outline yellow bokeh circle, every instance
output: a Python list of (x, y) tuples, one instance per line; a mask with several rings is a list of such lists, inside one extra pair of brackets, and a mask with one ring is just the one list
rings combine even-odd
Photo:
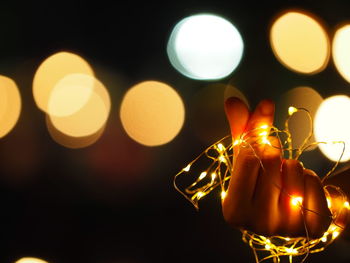
[(185, 115), (185, 108), (182, 99), (176, 91), (168, 85), (164, 83), (156, 81), (145, 81), (134, 86), (126, 93), (122, 101), (120, 112), (120, 116), (124, 129), (131, 138), (141, 144), (149, 146), (156, 146), (168, 143), (177, 135), (183, 126)]

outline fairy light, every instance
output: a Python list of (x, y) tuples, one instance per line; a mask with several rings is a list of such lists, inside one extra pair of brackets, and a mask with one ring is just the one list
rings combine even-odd
[(242, 140), (240, 139), (238, 139), (233, 142), (233, 146), (236, 146), (242, 143)]
[[(253, 130), (245, 132), (242, 136), (232, 142), (230, 134), (209, 147), (194, 160), (179, 172), (174, 179), (174, 185), (176, 189), (198, 209), (199, 207), (199, 201), (210, 193), (218, 186), (221, 190), (220, 195), (222, 200), (226, 198), (227, 194), (228, 186), (231, 176), (232, 166), (231, 160), (233, 160), (234, 152), (237, 148), (236, 146), (243, 147), (249, 147), (255, 151), (251, 143), (258, 143), (276, 148), (277, 147), (273, 146), (268, 138), (273, 137), (280, 141), (281, 149), (284, 158), (294, 159), (298, 159), (307, 148), (313, 145), (321, 144), (326, 144), (327, 142), (317, 142), (308, 144), (309, 139), (313, 135), (312, 120), (311, 116), (307, 110), (302, 108), (289, 107), (288, 112), (288, 116), (283, 130), (264, 124)], [(242, 240), (251, 247), (258, 263), (270, 259), (274, 262), (280, 262), (280, 257), (287, 256), (291, 263), (294, 256), (308, 255), (314, 253), (322, 251), (336, 239), (344, 229), (335, 223), (336, 222), (342, 208), (350, 209), (350, 205), (346, 197), (339, 188), (325, 184), (324, 191), (327, 197), (327, 203), (332, 215), (332, 221), (322, 237), (313, 239), (308, 236), (309, 231), (306, 231), (306, 237), (298, 237), (294, 238), (281, 236), (276, 236), (266, 237), (246, 230), (242, 230)], [(297, 149), (292, 148), (292, 137), (288, 127), (288, 123), (293, 114), (299, 111), (304, 111), (309, 117), (311, 130), (301, 146)], [(329, 186), (338, 192), (343, 199), (343, 205), (338, 209), (332, 207), (332, 201), (331, 196), (328, 192)], [(291, 205), (299, 208), (302, 214), (303, 206), (303, 197), (292, 195), (286, 192), (290, 197)], [(202, 171), (198, 177), (198, 166), (205, 161), (211, 160), (211, 164)], [(193, 178), (193, 183), (188, 186), (184, 183), (180, 185), (179, 181), (182, 176), (189, 178)], [(323, 177), (322, 182), (333, 172), (339, 163), (340, 157), (331, 170)], [(282, 142), (280, 134), (284, 134), (287, 139)], [(270, 255), (262, 254), (258, 253), (267, 251)], [(211, 176), (211, 181), (206, 178), (209, 173)], [(307, 210), (320, 216), (316, 211)], [(342, 142), (328, 142), (330, 143), (340, 143), (345, 144)], [(189, 172), (192, 167), (194, 172)], [(305, 221), (303, 222), (307, 230)], [(254, 155), (259, 158), (257, 154)]]
[(223, 191), (221, 193), (221, 198), (222, 200), (225, 199), (226, 195), (227, 197), (227, 192)]
[(199, 180), (201, 180), (206, 177), (207, 173), (208, 172), (202, 172), (199, 177)]
[(222, 155), (219, 156), (219, 161), (222, 162), (226, 163), (224, 162), (226, 162), (226, 158)]
[(190, 164), (188, 165), (184, 168), (183, 167), (183, 171), (188, 172), (190, 169), (191, 165)]
[(268, 134), (268, 132), (266, 131), (259, 133), (259, 136), (267, 136)]
[(271, 147), (271, 143), (266, 137), (262, 137), (261, 139), (261, 143), (264, 144), (270, 145)]
[(197, 198), (202, 198), (205, 194), (206, 193), (200, 192), (197, 193)]
[(291, 105), (288, 109), (288, 114), (291, 116), (292, 115), (298, 111), (298, 109), (292, 106)]
[(217, 146), (218, 150), (221, 152), (225, 151), (225, 148), (222, 143), (219, 143)]
[(301, 206), (303, 201), (303, 198), (299, 196), (295, 197), (292, 197), (291, 200), (291, 204), (294, 206)]
[(334, 231), (332, 234), (332, 239), (335, 239), (339, 236), (340, 232), (338, 231)]

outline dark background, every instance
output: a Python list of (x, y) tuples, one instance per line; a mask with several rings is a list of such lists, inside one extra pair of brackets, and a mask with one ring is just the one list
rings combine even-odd
[[(331, 38), (338, 25), (350, 20), (350, 5), (339, 1), (281, 1), (277, 3), (264, 1), (189, 1), (142, 2), (126, 1), (113, 2), (97, 1), (90, 3), (82, 1), (48, 1), (44, 3), (7, 1), (0, 4), (0, 73), (14, 79), (20, 88), (23, 104), (22, 112), (18, 123), (12, 132), (0, 141), (0, 238), (2, 245), (0, 249), (0, 262), (13, 262), (21, 257), (30, 256), (42, 258), (51, 263), (79, 262), (86, 263), (223, 262), (253, 262), (253, 256), (248, 246), (241, 241), (240, 233), (226, 225), (221, 215), (219, 198), (215, 194), (203, 201), (199, 213), (173, 188), (172, 181), (175, 174), (210, 144), (198, 138), (194, 125), (196, 121), (196, 109), (193, 105), (199, 91), (207, 86), (209, 82), (189, 80), (170, 66), (166, 53), (167, 40), (175, 24), (186, 16), (202, 12), (209, 12), (223, 16), (235, 24), (241, 33), (245, 44), (244, 56), (240, 65), (232, 75), (218, 82), (223, 84), (232, 83), (245, 94), (253, 107), (262, 98), (277, 99), (286, 91), (297, 86), (306, 85), (313, 87), (324, 97), (340, 93), (349, 94), (349, 85), (338, 74), (331, 61), (326, 69), (317, 75), (307, 76), (289, 71), (276, 60), (269, 46), (268, 29), (272, 19), (284, 9), (297, 8), (309, 11), (320, 17), (327, 26)], [(42, 61), (51, 54), (62, 50), (77, 53), (89, 61), (109, 90), (112, 98), (112, 109), (105, 133), (97, 143), (85, 149), (75, 150), (64, 148), (53, 141), (47, 131), (44, 114), (37, 109), (32, 96), (31, 85), (35, 71)], [(144, 80), (158, 80), (168, 83), (180, 93), (186, 105), (186, 121), (182, 131), (171, 143), (157, 147), (147, 147), (137, 144), (128, 137), (121, 126), (119, 115), (120, 102), (125, 91), (133, 85)], [(308, 262), (350, 262), (349, 242), (340, 239), (326, 251), (310, 257)], [(321, 172), (330, 164), (316, 149), (312, 158), (320, 161), (315, 171)], [(218, 139), (213, 137), (206, 140), (213, 142)]]

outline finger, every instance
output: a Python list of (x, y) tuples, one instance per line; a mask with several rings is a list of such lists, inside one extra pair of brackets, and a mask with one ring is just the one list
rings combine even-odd
[(328, 206), (332, 213), (333, 217), (333, 223), (337, 226), (344, 229), (347, 223), (348, 213), (348, 207), (344, 204), (347, 200), (346, 198), (339, 188), (335, 186), (328, 185), (326, 186), (327, 198)]
[(282, 188), (280, 193), (279, 204), (281, 215), (282, 220), (280, 226), (280, 231), (283, 233), (294, 236), (302, 236), (304, 233), (303, 220), (302, 207), (304, 196), (304, 170), (302, 165), (299, 161), (295, 160), (288, 159), (283, 161), (282, 168)]
[(331, 221), (331, 214), (328, 208), (326, 196), (320, 179), (313, 171), (306, 169), (304, 170), (305, 190), (305, 197), (303, 205), (304, 205), (305, 217), (308, 234), (311, 238), (316, 238), (321, 237), (328, 227)]
[(254, 194), (253, 203), (255, 213), (253, 217), (255, 218), (256, 222), (255, 227), (257, 232), (266, 235), (271, 235), (276, 233), (278, 224), (280, 220), (279, 206), (278, 205), (281, 186), (281, 159), (279, 154), (274, 154), (274, 149), (270, 146), (266, 146), (262, 155), (261, 160), (263, 167), (260, 168), (260, 172), (257, 180)]
[(246, 130), (249, 134), (247, 135), (250, 137), (254, 136), (258, 136), (260, 133), (265, 131), (266, 129), (261, 130), (257, 128), (265, 125), (270, 126), (273, 124), (275, 107), (273, 102), (269, 100), (262, 100), (257, 106), (254, 111), (250, 117), (248, 122), (247, 125)]
[(253, 150), (247, 145), (245, 146), (241, 145), (234, 161), (232, 173), (227, 193), (222, 205), (223, 207), (223, 213), (227, 222), (236, 227), (249, 227), (249, 222), (253, 196), (256, 182), (260, 166), (260, 163)]
[(247, 122), (249, 118), (249, 112), (248, 108), (245, 103), (241, 100), (235, 97), (229, 97), (225, 102), (225, 110), (226, 114), (230, 127), (232, 136), (234, 140), (238, 138), (244, 131), (246, 127)]

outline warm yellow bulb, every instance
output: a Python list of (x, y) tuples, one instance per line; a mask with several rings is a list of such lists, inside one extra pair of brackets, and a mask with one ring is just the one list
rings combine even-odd
[(292, 197), (291, 200), (291, 204), (294, 206), (299, 206), (297, 205), (301, 206), (303, 201), (303, 198), (299, 196), (297, 197)]
[(334, 231), (332, 235), (332, 238), (335, 239), (339, 236), (340, 232), (338, 231)]
[(286, 248), (286, 252), (290, 254), (297, 254), (298, 253), (297, 249), (293, 248)]
[(183, 167), (183, 171), (188, 172), (190, 169), (191, 165), (189, 163), (184, 169)]
[(267, 136), (268, 135), (267, 131), (263, 131), (265, 132), (262, 132), (258, 135), (261, 136)]
[(271, 249), (271, 245), (267, 244), (265, 245), (265, 249), (270, 250)]
[(290, 116), (294, 114), (294, 113), (298, 111), (297, 108), (296, 108), (292, 106), (291, 105), (288, 109), (288, 113)]
[(328, 208), (331, 208), (331, 199), (329, 198), (327, 198), (327, 204)]
[(219, 156), (219, 161), (225, 163), (226, 163), (226, 158), (222, 155)]
[(205, 193), (201, 191), (197, 193), (197, 197), (198, 199), (202, 198), (205, 194)]
[(269, 140), (265, 137), (264, 136), (261, 140), (262, 145), (263, 144), (266, 144), (271, 146), (271, 144)]
[(233, 146), (235, 146), (241, 143), (243, 141), (240, 139), (238, 139), (233, 142)]
[(201, 180), (206, 177), (207, 173), (208, 172), (202, 172), (199, 177), (199, 180)]
[(345, 201), (344, 203), (344, 207), (348, 209), (350, 209), (350, 205), (348, 201)]
[(222, 200), (225, 199), (225, 198), (227, 194), (227, 192), (223, 191), (221, 193), (221, 198)]
[(219, 143), (217, 146), (218, 150), (221, 152), (223, 152), (225, 150), (225, 146), (224, 148), (223, 144)]

